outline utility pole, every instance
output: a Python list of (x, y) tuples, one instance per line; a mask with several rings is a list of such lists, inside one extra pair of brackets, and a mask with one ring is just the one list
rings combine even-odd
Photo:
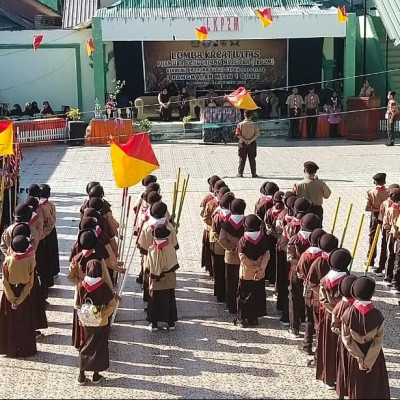
[(367, 26), (367, 0), (364, 0), (364, 19), (363, 24), (364, 22), (364, 27), (363, 32), (364, 30), (363, 37), (363, 74), (365, 80), (366, 72), (366, 60), (367, 60), (366, 56), (367, 50), (366, 52), (367, 38), (366, 32)]

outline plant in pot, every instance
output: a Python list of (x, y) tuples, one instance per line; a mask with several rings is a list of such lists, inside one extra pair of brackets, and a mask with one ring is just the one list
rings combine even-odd
[(85, 122), (81, 120), (82, 114), (79, 109), (70, 109), (67, 113), (68, 124), (69, 128), (69, 143), (72, 145), (83, 145), (87, 126)]
[(189, 122), (192, 120), (192, 116), (188, 115), (189, 116), (185, 116), (182, 118), (183, 126), (184, 133), (186, 133), (186, 130), (192, 128), (192, 124)]

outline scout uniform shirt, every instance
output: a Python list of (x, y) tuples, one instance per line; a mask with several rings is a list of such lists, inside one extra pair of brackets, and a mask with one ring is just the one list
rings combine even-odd
[(259, 125), (249, 119), (246, 118), (246, 119), (241, 122), (237, 125), (236, 131), (235, 133), (237, 137), (240, 137), (244, 139), (242, 140), (248, 141), (250, 140), (255, 141), (260, 135)]
[(320, 100), (318, 95), (314, 93), (310, 93), (304, 97), (304, 102), (306, 109), (314, 110), (317, 109), (320, 103)]
[(398, 111), (398, 105), (396, 101), (392, 99), (388, 101), (387, 110), (385, 116), (386, 119), (392, 121), (393, 121), (394, 118)]
[[(301, 108), (304, 103), (302, 96), (298, 94), (296, 95), (292, 94), (290, 95), (289, 95), (286, 101), (287, 106), (288, 104), (289, 109), (294, 109), (295, 114), (296, 116), (301, 114)], [(297, 110), (300, 109), (300, 112)]]
[(331, 194), (331, 191), (324, 181), (320, 180), (314, 176), (309, 175), (302, 180), (296, 183), (293, 188), (294, 191), (298, 197), (303, 197), (311, 201), (314, 206), (321, 206), (323, 203), (323, 199), (329, 198)]
[[(12, 236), (12, 232), (15, 226), (19, 222), (16, 222), (11, 225), (7, 227), (7, 228), (3, 233), (1, 237), (0, 249), (5, 256), (9, 255), (12, 252), (11, 247)], [(40, 239), (38, 236), (36, 229), (34, 227), (30, 227), (31, 230), (30, 243), (35, 251), (36, 250), (39, 243)]]
[(359, 97), (370, 97), (374, 95), (374, 89), (370, 86), (366, 87), (368, 88), (362, 87), (359, 94)]
[(380, 212), (380, 208), (382, 204), (388, 197), (388, 192), (385, 186), (380, 186), (378, 185), (373, 189), (368, 190), (367, 195), (367, 201), (365, 210), (374, 213), (378, 213)]

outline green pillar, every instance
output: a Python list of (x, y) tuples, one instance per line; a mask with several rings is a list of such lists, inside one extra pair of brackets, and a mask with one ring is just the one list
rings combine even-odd
[(324, 83), (324, 87), (332, 88), (335, 86), (335, 82), (333, 81), (334, 77), (334, 72), (336, 65), (336, 60), (332, 59), (327, 59), (323, 57), (322, 67), (324, 72), (324, 81), (327, 83)]
[(356, 64), (356, 52), (357, 30), (357, 19), (356, 14), (352, 13), (348, 13), (348, 19), (346, 29), (345, 47), (344, 62), (344, 105), (346, 105), (346, 102), (349, 97), (355, 96), (355, 86)]
[(104, 50), (102, 37), (101, 18), (97, 17), (93, 17), (92, 22), (92, 29), (93, 41), (95, 49), (93, 55), (93, 64), (94, 80), (95, 96), (98, 100), (102, 108), (106, 107), (105, 106), (105, 96), (106, 92), (105, 87), (104, 55)]

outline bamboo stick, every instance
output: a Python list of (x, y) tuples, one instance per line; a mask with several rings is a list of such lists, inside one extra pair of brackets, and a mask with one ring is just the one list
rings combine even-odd
[(172, 207), (172, 212), (171, 219), (173, 222), (174, 224), (176, 209), (178, 194), (180, 183), (181, 168), (179, 166), (177, 173), (177, 178), (175, 182), (174, 183), (173, 202)]
[(343, 247), (343, 245), (347, 231), (351, 215), (353, 206), (353, 204), (351, 203), (349, 208), (345, 224), (342, 236), (339, 247)]
[(120, 222), (119, 226), (118, 239), (118, 257), (122, 256), (121, 255), (121, 249), (123, 238), (124, 229), (126, 212), (127, 196), (128, 192), (128, 188), (124, 188), (123, 191), (123, 195), (121, 209)]
[(378, 224), (376, 230), (375, 235), (373, 240), (368, 258), (367, 263), (364, 274), (365, 277), (367, 275), (370, 264), (372, 260), (373, 256), (376, 246), (381, 228), (381, 224)]
[(177, 232), (179, 228), (181, 214), (183, 206), (184, 201), (186, 196), (186, 193), (190, 175), (188, 175), (186, 179), (184, 179), (183, 187), (182, 189), (179, 207), (176, 224), (175, 226)]
[(333, 223), (331, 231), (331, 234), (333, 234), (335, 229), (336, 223), (341, 201), (341, 197), (338, 197), (337, 203), (336, 205), (335, 212), (334, 216)]
[(362, 214), (359, 224), (358, 228), (355, 242), (353, 248), (352, 255), (352, 259), (349, 267), (348, 270), (350, 272), (352, 268), (353, 263), (358, 246), (359, 241), (361, 233), (364, 220), (365, 216), (366, 215)]

